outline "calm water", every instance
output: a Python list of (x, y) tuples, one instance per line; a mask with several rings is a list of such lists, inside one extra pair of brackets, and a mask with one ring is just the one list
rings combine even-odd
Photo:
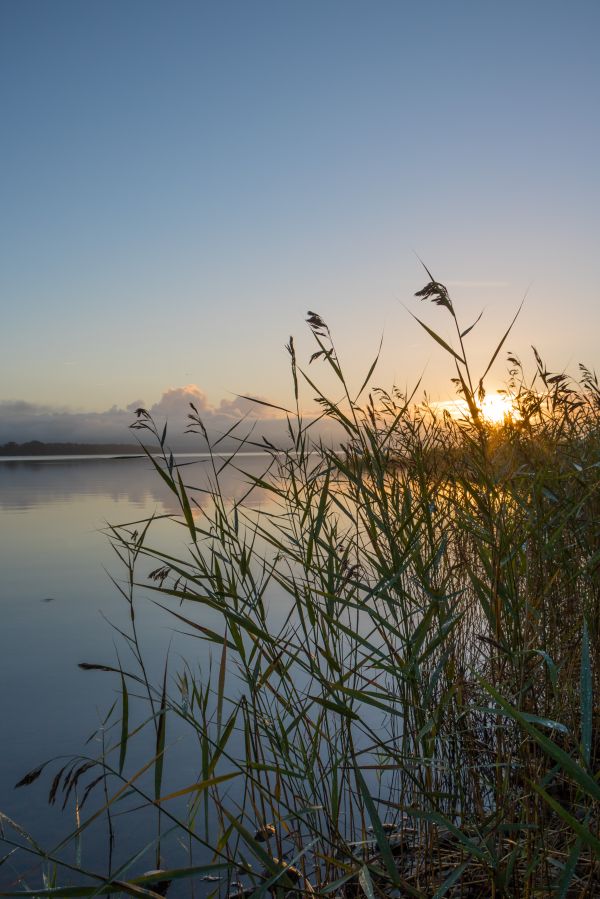
[[(85, 747), (85, 741), (96, 730), (118, 693), (114, 675), (79, 670), (79, 661), (115, 664), (117, 649), (127, 668), (127, 652), (112, 625), (127, 628), (127, 606), (110, 580), (108, 571), (118, 579), (124, 573), (102, 530), (107, 522), (122, 523), (176, 511), (167, 489), (146, 459), (115, 459), (82, 458), (0, 462), (0, 601), (2, 626), (0, 630), (0, 707), (2, 715), (0, 754), (0, 810), (26, 828), (46, 849), (55, 846), (74, 825), (72, 802), (65, 812), (47, 804), (48, 790), (61, 762), (52, 763), (36, 783), (16, 791), (13, 786), (25, 773), (47, 759), (84, 751), (95, 756), (99, 745), (97, 740)], [(144, 655), (155, 675), (161, 672), (167, 648), (175, 661), (185, 658), (200, 666), (207, 663), (205, 644), (179, 633), (176, 621), (141, 596), (140, 635)], [(0, 884), (17, 884), (17, 877), (25, 872), (29, 887), (39, 885), (39, 867), (33, 857), (17, 851), (0, 869)], [(197, 773), (195, 746), (171, 733), (178, 776), (194, 779)], [(102, 831), (82, 840), (82, 863), (90, 869), (105, 871), (105, 841)], [(206, 483), (207, 461), (201, 460), (186, 468), (186, 480), (201, 486)], [(224, 479), (224, 491), (232, 497), (246, 490), (241, 478), (233, 473)], [(259, 473), (265, 469), (265, 457), (245, 457), (244, 466)], [(147, 744), (131, 748), (141, 763), (149, 757)], [(174, 546), (176, 527), (163, 534), (167, 545)], [(151, 852), (145, 862), (133, 874), (154, 866)], [(253, 504), (266, 504), (266, 497), (253, 493)], [(170, 864), (182, 859), (168, 858)]]

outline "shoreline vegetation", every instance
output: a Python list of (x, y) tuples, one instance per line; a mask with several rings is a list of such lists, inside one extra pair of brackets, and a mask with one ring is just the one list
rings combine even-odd
[[(180, 511), (170, 523), (185, 540), (180, 555), (164, 549), (154, 520), (107, 528), (123, 574), (113, 581), (130, 610), (130, 626), (116, 660), (81, 664), (114, 679), (119, 695), (102, 728), (103, 752), (40, 765), (17, 785), (28, 786), (50, 770), (49, 800), (78, 801), (78, 828), (48, 853), (4, 821), (4, 843), (36, 852), (46, 866), (44, 887), (26, 895), (57, 897), (118, 893), (155, 898), (170, 890), (215, 897), (290, 897), (456, 899), (569, 899), (600, 896), (600, 387), (593, 371), (581, 365), (576, 379), (549, 370), (536, 350), (532, 376), (511, 352), (506, 389), (511, 411), (495, 426), (481, 415), (487, 374), (502, 351), (516, 317), (476, 377), (464, 346), (476, 324), (462, 328), (447, 289), (431, 278), (416, 297), (442, 308), (456, 328), (454, 346), (418, 317), (417, 321), (453, 361), (455, 386), (468, 411), (461, 420), (422, 404), (414, 411), (414, 393), (370, 389), (377, 356), (357, 391), (350, 388), (328, 326), (317, 313), (307, 314), (316, 349), (307, 367), (299, 365), (292, 338), (288, 345), (294, 399), (287, 413), (291, 451), (272, 450), (260, 477), (245, 472), (237, 452), (223, 460), (192, 405), (189, 426), (211, 455), (210, 503), (198, 501), (192, 472), (174, 459), (165, 434), (141, 408), (133, 425), (158, 476), (170, 488)], [(213, 649), (211, 665), (165, 660), (162, 678), (152, 683), (137, 629), (144, 602), (155, 600), (182, 626)], [(107, 821), (107, 871), (101, 874), (61, 860), (89, 826)], [(302, 388), (318, 398), (322, 413), (345, 433), (342, 452), (315, 443), (300, 412)], [(196, 737), (198, 762), (195, 777), (166, 787), (171, 735), (184, 728)], [(272, 498), (276, 510), (263, 514), (243, 499), (230, 502), (221, 492), (221, 474), (231, 466)], [(118, 859), (118, 827), (133, 827), (137, 815), (154, 815), (155, 837), (142, 855)], [(335, 375), (340, 402), (320, 391), (314, 370), (325, 364)], [(132, 746), (145, 736), (154, 748), (142, 769), (131, 763)], [(168, 840), (175, 833), (187, 861), (170, 865)], [(249, 437), (238, 437), (239, 451), (255, 448)], [(141, 868), (151, 854), (155, 871)]]

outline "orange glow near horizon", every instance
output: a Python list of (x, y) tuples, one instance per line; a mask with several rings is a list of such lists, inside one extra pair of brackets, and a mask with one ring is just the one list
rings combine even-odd
[[(500, 425), (509, 419), (515, 420), (521, 417), (510, 399), (511, 398), (501, 393), (493, 392), (486, 395), (479, 408), (482, 419), (490, 425)], [(449, 400), (432, 403), (434, 408), (447, 410), (453, 418), (469, 418), (468, 405), (464, 399)]]
[(501, 424), (508, 418), (516, 418), (514, 406), (510, 398), (503, 394), (497, 393), (491, 393), (486, 395), (480, 406), (481, 415), (485, 421), (491, 424)]

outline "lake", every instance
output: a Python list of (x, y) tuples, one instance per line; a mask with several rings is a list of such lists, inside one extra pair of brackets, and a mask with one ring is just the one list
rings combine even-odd
[[(120, 580), (125, 573), (105, 533), (107, 523), (118, 524), (177, 512), (172, 495), (146, 458), (50, 458), (0, 461), (0, 534), (2, 627), (0, 633), (2, 734), (0, 776), (0, 811), (21, 825), (46, 849), (53, 848), (75, 825), (73, 801), (62, 812), (60, 798), (53, 807), (47, 803), (52, 779), (62, 763), (57, 758), (30, 787), (13, 788), (26, 773), (48, 759), (80, 753), (98, 754), (100, 747), (97, 731), (112, 703), (120, 696), (118, 678), (110, 673), (80, 670), (79, 662), (116, 665), (118, 655), (126, 669), (129, 651), (115, 628), (127, 629), (128, 607), (109, 577)], [(152, 677), (159, 681), (168, 650), (175, 669), (184, 658), (200, 668), (209, 662), (207, 644), (182, 633), (184, 627), (152, 602), (150, 592), (138, 608), (139, 639)], [(40, 885), (39, 860), (19, 850), (0, 867), (0, 884), (4, 888)], [(73, 850), (87, 869), (106, 872), (107, 834), (99, 824)], [(197, 776), (196, 743), (177, 734), (168, 734), (178, 778)], [(184, 469), (186, 480), (201, 488), (207, 484), (208, 459), (199, 457)], [(228, 468), (222, 479), (223, 493), (233, 498), (248, 490), (242, 477)], [(152, 746), (143, 741), (131, 747), (131, 762), (143, 764), (152, 754)], [(242, 466), (258, 475), (266, 468), (267, 456), (247, 454)], [(125, 858), (130, 847), (139, 848), (141, 834), (136, 824), (135, 838), (121, 834), (117, 850)], [(176, 527), (161, 532), (165, 546), (177, 550)], [(131, 874), (155, 867), (151, 849)], [(267, 507), (267, 496), (255, 489), (250, 504)], [(152, 826), (148, 824), (148, 841), (152, 841)]]

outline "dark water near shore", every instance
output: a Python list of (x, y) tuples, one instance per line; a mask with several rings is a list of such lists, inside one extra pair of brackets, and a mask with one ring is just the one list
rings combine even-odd
[[(176, 512), (172, 496), (147, 459), (87, 459), (0, 460), (0, 707), (1, 713), (0, 770), (0, 811), (21, 824), (44, 848), (53, 848), (75, 825), (72, 802), (63, 813), (58, 805), (50, 807), (47, 801), (51, 780), (61, 763), (55, 762), (33, 785), (16, 790), (13, 785), (28, 771), (49, 758), (85, 751), (93, 756), (98, 750), (98, 738), (85, 748), (85, 741), (96, 730), (118, 694), (118, 680), (111, 675), (79, 670), (78, 662), (115, 664), (117, 650), (126, 655), (122, 640), (111, 625), (127, 627), (128, 610), (107, 572), (120, 579), (124, 572), (102, 529), (109, 523), (123, 523)], [(153, 605), (148, 595), (139, 619), (141, 644), (151, 672), (158, 681), (168, 647), (173, 659), (187, 658), (200, 667), (208, 662), (206, 645), (180, 633), (175, 619)], [(38, 886), (40, 870), (35, 858), (18, 852), (0, 867), (0, 884), (17, 886), (24, 871), (29, 886)], [(82, 840), (82, 864), (92, 870), (105, 871), (106, 849), (101, 832)], [(190, 782), (196, 777), (195, 744), (182, 742), (174, 748), (179, 778), (189, 769)], [(185, 468), (185, 480), (206, 487), (208, 462), (204, 458)], [(231, 471), (223, 476), (223, 492), (232, 497), (247, 491), (242, 477)], [(242, 466), (259, 474), (266, 468), (266, 456), (245, 456)], [(176, 534), (184, 529), (171, 528), (162, 532), (165, 546), (179, 551)], [(142, 764), (149, 757), (147, 744), (131, 748)], [(267, 498), (257, 490), (252, 496), (252, 504), (267, 506)], [(151, 852), (146, 864), (131, 874), (154, 867)]]

